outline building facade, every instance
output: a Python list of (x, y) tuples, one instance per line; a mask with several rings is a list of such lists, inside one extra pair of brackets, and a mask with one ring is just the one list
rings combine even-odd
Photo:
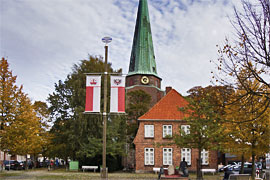
[[(167, 89), (168, 94), (164, 97), (145, 114), (138, 119), (139, 123), (139, 128), (136, 136), (134, 140), (135, 148), (135, 156), (136, 162), (135, 169), (137, 173), (154, 171), (153, 170), (154, 167), (167, 167), (170, 165), (179, 166), (180, 162), (184, 157), (188, 163), (190, 171), (196, 171), (198, 155), (198, 149), (191, 149), (183, 147), (178, 147), (175, 145), (171, 145), (172, 141), (172, 136), (177, 133), (179, 133), (179, 128), (183, 129), (187, 132), (189, 129), (189, 125), (184, 121), (185, 114), (179, 111), (179, 107), (185, 107), (188, 103), (177, 91), (173, 89), (171, 90)], [(202, 150), (202, 162), (203, 168), (217, 169), (218, 163), (218, 155), (217, 151), (212, 151)]]
[[(185, 115), (177, 109), (186, 105), (187, 105), (187, 101), (177, 92), (168, 88), (165, 92), (169, 94), (164, 97), (165, 93), (161, 88), (161, 79), (158, 74), (154, 51), (151, 29), (147, 0), (139, 0), (139, 4), (135, 29), (128, 73), (126, 79), (126, 93), (137, 90), (143, 90), (151, 96), (152, 100), (150, 105), (152, 108), (145, 114), (138, 119), (139, 126), (136, 137), (133, 142), (135, 146), (135, 150), (129, 146), (128, 155), (126, 161), (127, 166), (131, 166), (137, 172), (144, 172), (153, 171), (153, 167), (159, 167), (163, 166), (167, 167), (170, 165), (179, 166), (181, 160), (184, 156), (190, 167), (189, 169), (194, 171), (196, 170), (198, 155), (198, 149), (180, 148), (175, 145), (167, 145), (172, 142), (172, 137), (175, 133), (179, 133), (179, 128), (182, 128), (188, 131), (189, 127), (184, 120)], [(216, 151), (208, 151), (204, 150), (202, 153), (203, 164), (204, 168), (217, 168), (217, 163), (218, 155)]]

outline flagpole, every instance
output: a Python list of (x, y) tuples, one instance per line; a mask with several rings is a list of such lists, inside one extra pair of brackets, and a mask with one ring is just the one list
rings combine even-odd
[(103, 143), (102, 168), (101, 178), (103, 178), (107, 179), (108, 177), (107, 173), (106, 160), (106, 138), (107, 120), (107, 84), (108, 74), (107, 70), (108, 54), (108, 42), (109, 44), (112, 40), (113, 39), (109, 37), (105, 37), (101, 39), (105, 44), (105, 59), (104, 70), (105, 68), (104, 77), (104, 98), (103, 115)]

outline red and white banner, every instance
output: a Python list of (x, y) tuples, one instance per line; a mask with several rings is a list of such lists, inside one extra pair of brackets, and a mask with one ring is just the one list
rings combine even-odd
[(86, 79), (86, 99), (85, 108), (85, 112), (100, 112), (100, 101), (101, 81), (101, 76), (87, 76)]
[(111, 95), (110, 108), (110, 112), (115, 113), (124, 113), (125, 111), (125, 77), (121, 76), (111, 76)]

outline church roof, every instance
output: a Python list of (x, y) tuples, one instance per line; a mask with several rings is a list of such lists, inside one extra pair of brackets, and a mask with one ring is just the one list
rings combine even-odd
[(138, 10), (137, 17), (133, 42), (129, 68), (128, 76), (138, 74), (142, 74), (153, 75), (158, 77), (155, 59), (153, 44), (152, 39), (151, 29), (148, 8), (147, 0), (140, 0)]
[(156, 104), (146, 113), (137, 120), (183, 120), (184, 117), (186, 117), (183, 112), (179, 111), (179, 108), (188, 105), (188, 103), (184, 98), (183, 96), (179, 94), (176, 90), (173, 89)]

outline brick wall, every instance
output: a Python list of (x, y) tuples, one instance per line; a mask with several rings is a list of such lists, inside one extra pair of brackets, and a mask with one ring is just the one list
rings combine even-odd
[[(161, 85), (161, 79), (160, 79), (155, 76), (149, 75), (134, 75), (132, 76), (127, 76), (126, 79), (126, 85), (127, 89), (126, 93), (136, 90), (142, 90), (144, 91), (151, 96), (152, 100), (150, 105), (151, 107), (155, 104), (164, 96), (164, 93), (161, 89), (160, 91)], [(143, 76), (147, 76), (149, 78), (149, 82), (148, 84), (144, 84), (140, 81)]]
[[(134, 142), (136, 150), (136, 172), (146, 172), (153, 171), (153, 167), (161, 167), (163, 164), (163, 148), (173, 148), (173, 163), (174, 167), (179, 166), (181, 158), (181, 148), (174, 145), (167, 145), (165, 144), (173, 141), (170, 139), (163, 138), (163, 125), (172, 125), (173, 133), (179, 133), (179, 126), (186, 123), (183, 121), (140, 121), (139, 128)], [(144, 148), (154, 148), (154, 165), (148, 166), (150, 165), (144, 165)], [(203, 168), (211, 168), (217, 169), (218, 160), (217, 151), (209, 151), (209, 165), (204, 165)], [(197, 160), (198, 156), (198, 149), (192, 149), (191, 161), (191, 165), (189, 168), (190, 171), (196, 171)], [(154, 125), (154, 138), (144, 138), (144, 125)], [(158, 143), (162, 146), (155, 146), (154, 143)], [(163, 166), (166, 167), (168, 166)]]

